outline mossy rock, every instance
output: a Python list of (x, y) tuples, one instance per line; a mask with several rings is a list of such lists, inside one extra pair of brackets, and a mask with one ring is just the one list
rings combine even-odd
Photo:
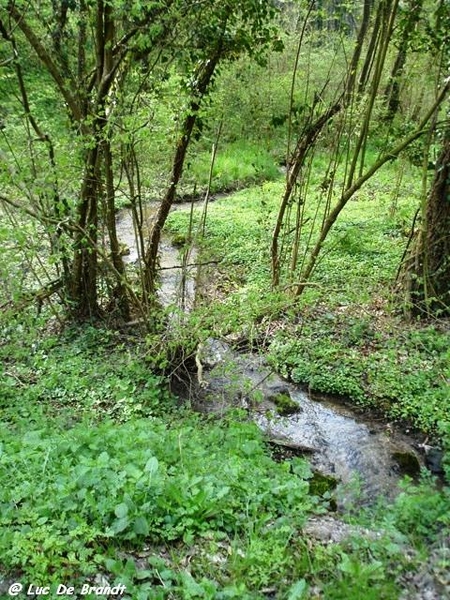
[(171, 242), (172, 246), (176, 247), (177, 248), (181, 248), (185, 246), (188, 242), (189, 241), (186, 235), (181, 234), (177, 234), (172, 237)]
[(392, 454), (393, 458), (399, 467), (401, 473), (413, 477), (419, 475), (421, 467), (420, 463), (417, 457), (413, 452), (403, 451), (397, 451)]
[(282, 416), (286, 416), (300, 412), (301, 409), (298, 403), (294, 401), (288, 393), (279, 393), (273, 395), (269, 397), (269, 401), (273, 403), (276, 407), (277, 413)]
[[(337, 488), (338, 480), (332, 476), (328, 475), (315, 471), (312, 477), (309, 481), (309, 491), (310, 495), (321, 497), (324, 497), (325, 494), (330, 494)], [(329, 508), (333, 511), (337, 510), (337, 505), (335, 499), (331, 497), (329, 500)]]
[(441, 449), (437, 448), (431, 448), (427, 453), (425, 457), (425, 465), (433, 474), (438, 475), (445, 475), (444, 462), (444, 453)]

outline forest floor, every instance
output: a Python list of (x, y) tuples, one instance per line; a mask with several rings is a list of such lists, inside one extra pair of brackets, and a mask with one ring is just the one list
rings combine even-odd
[[(203, 260), (219, 263), (207, 273), (209, 297), (176, 326), (147, 335), (91, 324), (75, 328), (31, 313), (1, 325), (0, 556), (0, 597), (7, 599), (12, 583), (21, 583), (23, 597), (29, 585), (48, 586), (55, 599), (58, 585), (74, 586), (73, 597), (94, 598), (116, 584), (127, 588), (115, 596), (135, 600), (269, 600), (436, 599), (448, 597), (450, 489), (445, 483), (438, 487), (427, 471), (417, 483), (406, 480), (398, 499), (333, 515), (332, 489), (317, 490), (307, 460), (298, 457), (276, 462), (268, 451), (262, 433), (240, 410), (221, 419), (195, 414), (170, 394), (166, 379), (189, 358), (192, 363), (198, 344), (210, 337), (229, 340), (236, 347), (264, 353), (277, 372), (315, 391), (345, 397), (363, 410), (379, 410), (387, 420), (416, 428), (430, 445), (446, 445), (449, 435), (450, 409), (448, 399), (450, 352), (448, 325), (444, 320), (408, 322), (403, 313), (393, 281), (409, 232), (411, 205), (404, 193), (393, 206), (386, 180), (377, 180), (352, 203), (331, 236), (311, 284), (298, 300), (271, 289), (268, 249), (281, 182), (266, 183), (211, 203), (204, 237), (195, 239)], [(172, 236), (185, 236), (187, 215), (175, 211), (168, 226)], [(339, 533), (321, 536), (313, 523)], [(85, 594), (83, 584), (95, 588)]]

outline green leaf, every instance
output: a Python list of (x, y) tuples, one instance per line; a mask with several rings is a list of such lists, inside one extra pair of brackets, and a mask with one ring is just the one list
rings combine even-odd
[(125, 503), (121, 503), (115, 507), (114, 514), (120, 519), (125, 517), (128, 513), (128, 507)]
[(153, 579), (155, 574), (153, 570), (147, 570), (143, 569), (145, 570), (138, 570), (136, 574), (136, 579), (140, 580), (149, 579)]
[(307, 582), (303, 579), (296, 582), (288, 591), (289, 595), (287, 600), (299, 600), (305, 597), (308, 589)]
[(183, 591), (187, 594), (192, 597), (204, 596), (204, 591), (201, 585), (198, 584), (195, 580), (190, 574), (186, 572), (181, 574), (181, 577), (183, 585)]
[(142, 470), (135, 465), (131, 463), (126, 465), (125, 470), (127, 474), (131, 477), (135, 479), (139, 479), (142, 475)]
[(108, 453), (104, 451), (104, 452), (101, 453), (98, 458), (98, 464), (104, 466), (106, 466), (109, 462), (110, 458)]
[(46, 516), (42, 516), (44, 517), (40, 517), (36, 522), (37, 525), (41, 525), (45, 524), (48, 520), (48, 517)]
[(140, 516), (135, 519), (134, 526), (133, 528), (135, 533), (138, 535), (142, 535), (146, 536), (149, 532), (149, 528), (148, 523), (146, 518), (142, 516)]
[(114, 534), (120, 533), (124, 531), (128, 526), (129, 525), (129, 521), (128, 517), (124, 517), (118, 519), (114, 521), (111, 527), (111, 532)]
[(152, 476), (158, 471), (159, 465), (158, 461), (156, 457), (151, 457), (147, 462), (144, 469), (147, 472)]

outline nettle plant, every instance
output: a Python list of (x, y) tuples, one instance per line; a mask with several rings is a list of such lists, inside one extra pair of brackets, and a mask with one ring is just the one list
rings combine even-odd
[(4, 436), (0, 453), (1, 471), (2, 534), (0, 546), (4, 567), (10, 570), (19, 570), (36, 582), (56, 582), (69, 577), (86, 576), (108, 566), (107, 560), (115, 558), (115, 547), (141, 548), (144, 543), (157, 544), (181, 540), (190, 545), (199, 536), (232, 536), (243, 534), (252, 522), (258, 522), (260, 527), (274, 527), (287, 511), (290, 515), (290, 527), (299, 527), (315, 503), (308, 493), (309, 470), (304, 464), (302, 474), (291, 473), (288, 464), (276, 464), (266, 455), (260, 433), (253, 424), (228, 421), (219, 428), (191, 417), (170, 427), (157, 419), (137, 420), (121, 425), (106, 422), (97, 426), (80, 424), (65, 431), (57, 432), (42, 421), (37, 427), (19, 436), (13, 432)]

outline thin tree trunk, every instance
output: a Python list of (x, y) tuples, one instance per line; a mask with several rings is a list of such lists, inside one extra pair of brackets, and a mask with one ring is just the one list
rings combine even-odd
[(117, 281), (114, 293), (114, 299), (120, 313), (124, 320), (128, 321), (130, 318), (130, 310), (126, 282), (125, 266), (123, 261), (117, 234), (116, 224), (115, 205), (114, 179), (112, 161), (112, 153), (109, 139), (103, 142), (103, 155), (105, 172), (106, 192), (106, 220), (109, 239), (110, 243), (111, 257), (114, 268), (114, 275)]
[(97, 292), (97, 258), (98, 214), (97, 198), (98, 192), (98, 175), (99, 149), (97, 145), (89, 150), (78, 212), (77, 229), (74, 242), (74, 255), (72, 267), (72, 274), (70, 292), (70, 300), (72, 304), (74, 314), (78, 319), (94, 318), (99, 315)]
[(379, 2), (369, 43), (366, 53), (364, 63), (362, 67), (358, 83), (358, 94), (361, 95), (364, 93), (369, 81), (376, 53), (376, 49), (379, 43), (381, 27), (381, 22), (383, 11), (383, 3)]
[(435, 173), (422, 221), (422, 225), (418, 233), (410, 255), (405, 263), (402, 278), (411, 314), (416, 315), (450, 316), (450, 131), (446, 131), (441, 153), (436, 164)]
[(426, 132), (426, 128), (427, 124), (433, 116), (435, 112), (447, 97), (450, 89), (450, 81), (448, 81), (442, 89), (438, 97), (435, 102), (419, 125), (416, 131), (390, 151), (385, 154), (371, 167), (363, 174), (349, 187), (344, 190), (339, 201), (330, 213), (324, 224), (319, 237), (313, 249), (307, 265), (302, 275), (302, 280), (297, 287), (296, 294), (298, 297), (304, 291), (307, 281), (315, 268), (316, 262), (323, 244), (329, 232), (335, 223), (339, 215), (347, 203), (360, 188), (387, 162), (394, 159), (413, 142)]
[(276, 288), (279, 284), (280, 274), (280, 256), (278, 242), (283, 225), (286, 211), (302, 166), (309, 150), (310, 150), (318, 136), (326, 124), (341, 108), (341, 104), (337, 102), (306, 128), (299, 140), (295, 149), (291, 167), (289, 171), (284, 194), (280, 206), (272, 238), (271, 249), (272, 279), (272, 286)]
[(348, 72), (348, 76), (346, 84), (346, 88), (344, 94), (344, 101), (347, 106), (350, 102), (353, 93), (355, 85), (358, 66), (362, 51), (363, 46), (367, 33), (369, 25), (372, 5), (372, 0), (364, 0), (363, 14), (361, 24), (358, 33), (357, 39)]
[(144, 260), (145, 266), (144, 276), (145, 294), (149, 299), (154, 295), (156, 290), (157, 262), (159, 246), (162, 230), (176, 196), (177, 187), (182, 175), (187, 151), (200, 107), (202, 99), (207, 91), (220, 57), (220, 48), (214, 57), (205, 61), (199, 70), (194, 98), (191, 102), (189, 111), (183, 122), (181, 135), (178, 141), (173, 162), (171, 180), (170, 184), (155, 216)]
[[(342, 99), (337, 102), (306, 128), (298, 142), (294, 154), (291, 168), (288, 174), (285, 191), (278, 214), (272, 238), (271, 251), (272, 287), (278, 287), (280, 279), (280, 258), (279, 239), (285, 218), (285, 214), (295, 187), (296, 182), (307, 155), (321, 131), (332, 117), (343, 107), (348, 106), (352, 99), (355, 86), (357, 68), (361, 56), (363, 44), (368, 30), (372, 4), (372, 0), (365, 0), (364, 5), (363, 16), (350, 63), (347, 78), (344, 85)], [(298, 231), (295, 238), (299, 236)]]
[[(36, 135), (39, 141), (43, 142), (47, 148), (50, 169), (52, 176), (52, 200), (50, 208), (57, 224), (53, 234), (52, 230), (47, 230), (50, 240), (51, 249), (54, 255), (60, 257), (56, 266), (63, 275), (63, 281), (68, 282), (70, 278), (70, 270), (69, 263), (64, 246), (61, 241), (64, 230), (61, 224), (62, 220), (68, 215), (68, 210), (67, 202), (60, 195), (57, 168), (55, 157), (55, 148), (51, 138), (48, 133), (42, 130), (33, 114), (30, 104), (20, 61), (20, 57), (17, 45), (14, 36), (9, 33), (3, 23), (0, 20), (0, 33), (4, 39), (10, 43), (13, 51), (14, 58), (14, 66), (18, 83), (24, 115), (30, 124)], [(42, 212), (46, 212), (45, 207)]]
[(390, 79), (385, 92), (385, 96), (387, 105), (386, 120), (390, 121), (398, 112), (400, 105), (400, 79), (406, 62), (408, 47), (415, 28), (419, 20), (423, 4), (423, 0), (410, 0), (407, 10), (408, 12), (406, 22), (404, 26), (398, 52), (391, 73)]

